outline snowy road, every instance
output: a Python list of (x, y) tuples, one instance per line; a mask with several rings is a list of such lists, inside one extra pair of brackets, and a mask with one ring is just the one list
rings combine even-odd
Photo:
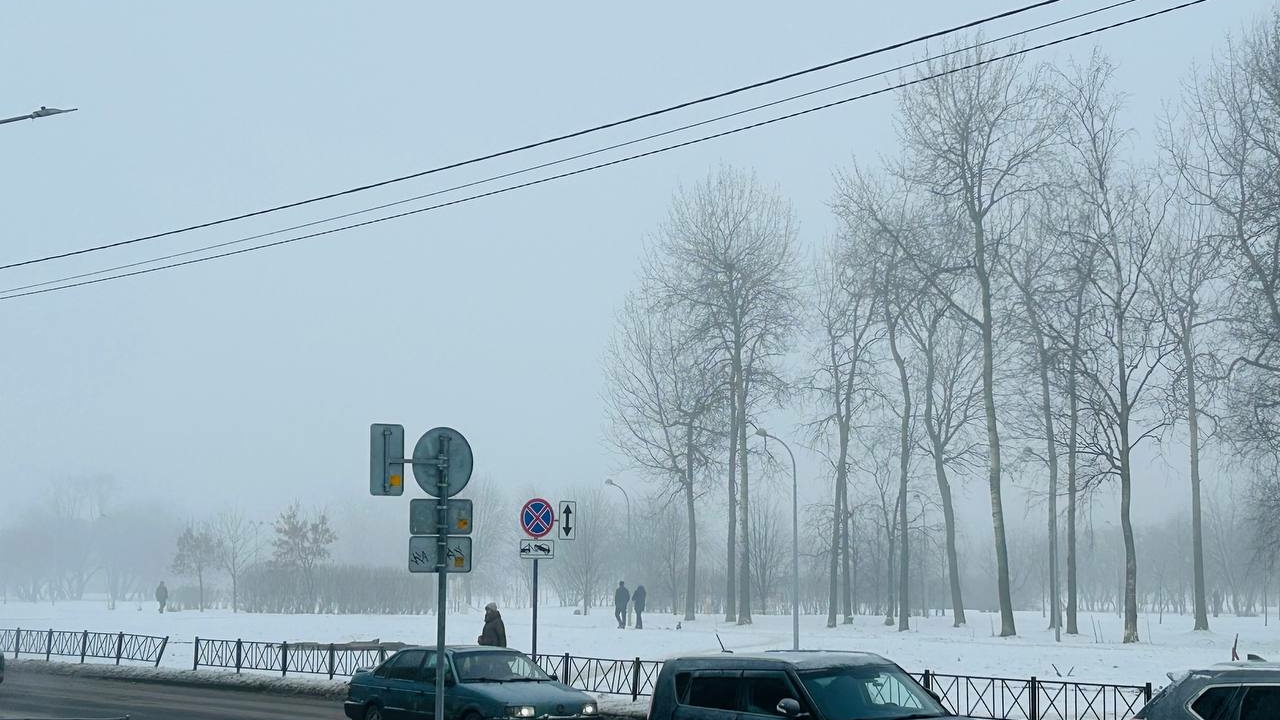
[(10, 667), (5, 681), (0, 684), (0, 718), (54, 717), (99, 718), (130, 716), (131, 720), (276, 720), (284, 718), (303, 720), (338, 720), (344, 717), (340, 701), (298, 696), (282, 696), (223, 689), (185, 687), (25, 672)]

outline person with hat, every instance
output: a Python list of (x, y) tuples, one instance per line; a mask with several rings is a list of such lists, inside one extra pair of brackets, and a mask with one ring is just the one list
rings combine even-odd
[(482, 632), (478, 639), (478, 644), (484, 646), (507, 647), (507, 643), (504, 622), (495, 602), (490, 602), (485, 607), (485, 616)]

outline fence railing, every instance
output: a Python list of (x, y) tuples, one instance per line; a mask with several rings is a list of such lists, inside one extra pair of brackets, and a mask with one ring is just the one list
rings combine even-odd
[(16, 628), (12, 629), (0, 628), (0, 654), (11, 655), (15, 658), (25, 655), (33, 657), (43, 656), (46, 661), (55, 656), (78, 658), (81, 664), (90, 658), (112, 660), (118, 665), (121, 661), (144, 662), (158, 666), (168, 644), (168, 637), (164, 637), (123, 633), (107, 633), (84, 631), (36, 630)]
[[(1060, 679), (1048, 680), (938, 674), (928, 670), (913, 675), (954, 713), (991, 720), (1127, 720), (1152, 698), (1152, 684), (1139, 686), (1074, 682)], [(297, 643), (210, 639), (195, 637), (192, 670), (206, 667), (302, 674), (348, 677), (359, 668), (375, 666), (403, 647), (404, 643)], [(0, 654), (19, 656), (88, 658), (160, 664), (169, 641), (167, 637), (82, 631), (0, 629)], [(532, 657), (543, 670), (575, 688), (598, 694), (629, 695), (634, 700), (653, 694), (663, 662), (640, 659), (612, 659), (540, 654)]]
[(952, 712), (972, 717), (996, 720), (1113, 720), (1130, 718), (1152, 698), (1153, 689), (1150, 683), (1140, 686), (1088, 683), (1060, 680), (1022, 679), (941, 674), (926, 671), (916, 676), (921, 684), (935, 692)]
[(192, 670), (198, 670), (201, 666), (233, 669), (237, 672), (244, 670), (256, 670), (278, 672), (284, 677), (289, 673), (326, 675), (331, 679), (337, 676), (350, 676), (359, 668), (373, 667), (404, 646), (404, 643), (345, 643), (337, 644), (270, 642), (210, 639), (195, 637)]

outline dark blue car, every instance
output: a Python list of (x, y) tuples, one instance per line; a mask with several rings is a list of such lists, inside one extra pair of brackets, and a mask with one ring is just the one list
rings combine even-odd
[[(541, 670), (529, 657), (518, 651), (504, 648), (467, 646), (446, 648), (445, 720), (548, 720), (594, 718), (598, 706), (592, 697), (561, 683)], [(351, 680), (343, 711), (353, 720), (426, 720), (434, 717), (437, 654), (435, 649), (413, 647), (400, 650), (372, 671), (358, 670)]]

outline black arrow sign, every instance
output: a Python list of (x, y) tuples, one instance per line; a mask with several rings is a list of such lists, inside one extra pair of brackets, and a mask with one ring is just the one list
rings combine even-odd
[(562, 514), (562, 520), (564, 535), (567, 537), (571, 535), (573, 531), (571, 523), (573, 513), (571, 505), (565, 504)]

